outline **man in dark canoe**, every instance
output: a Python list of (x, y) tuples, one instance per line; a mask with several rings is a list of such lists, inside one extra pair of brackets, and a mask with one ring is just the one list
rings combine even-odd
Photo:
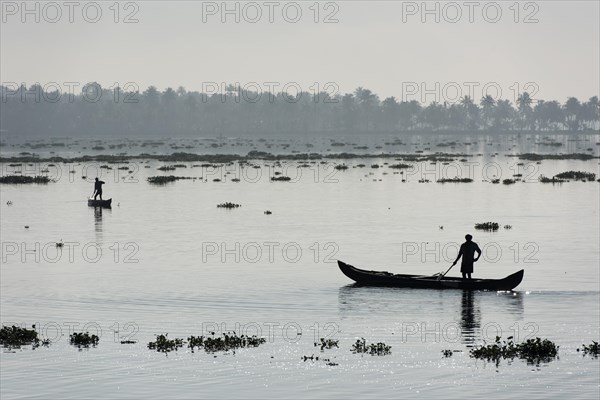
[(101, 201), (102, 199), (102, 185), (106, 183), (102, 181), (100, 181), (96, 176), (95, 180), (94, 191), (94, 200), (96, 200), (96, 197), (99, 196)]
[[(469, 233), (465, 236), (466, 242), (461, 245), (459, 253), (456, 259), (452, 265), (454, 267), (462, 255), (461, 272), (464, 279), (471, 279), (471, 275), (473, 271), (474, 262), (478, 261), (479, 258), (482, 252), (479, 247), (476, 243), (472, 241), (472, 237)], [(477, 251), (477, 257), (475, 258), (474, 256)]]

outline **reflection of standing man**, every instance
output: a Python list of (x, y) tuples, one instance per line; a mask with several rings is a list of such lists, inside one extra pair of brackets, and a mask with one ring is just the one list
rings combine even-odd
[(102, 199), (102, 185), (106, 183), (102, 181), (100, 181), (96, 176), (95, 180), (94, 191), (94, 200), (96, 200), (96, 197), (99, 196), (101, 201)]
[[(479, 258), (482, 253), (478, 245), (474, 242), (472, 242), (472, 235), (468, 234), (465, 236), (466, 242), (461, 245), (459, 253), (456, 259), (452, 265), (455, 265), (462, 256), (461, 271), (463, 279), (471, 279), (471, 275), (473, 272), (474, 264)], [(475, 252), (479, 253), (475, 259)]]

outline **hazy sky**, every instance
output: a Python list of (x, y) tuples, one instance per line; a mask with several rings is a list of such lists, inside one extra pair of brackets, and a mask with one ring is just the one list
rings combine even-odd
[[(1, 52), (1, 82), (49, 83), (97, 81), (106, 86), (134, 81), (142, 90), (152, 83), (160, 88), (184, 86), (187, 90), (200, 90), (211, 82), (238, 82), (244, 86), (254, 81), (262, 91), (277, 81), (279, 89), (288, 82), (309, 92), (332, 82), (327, 89), (344, 93), (361, 86), (371, 89), (383, 98), (393, 95), (400, 99), (425, 101), (450, 100), (470, 92), (477, 100), (482, 97), (484, 84), (495, 98), (499, 88), (503, 98), (511, 99), (529, 83), (528, 89), (536, 98), (564, 100), (570, 95), (585, 99), (600, 93), (600, 1), (549, 1), (519, 2), (515, 7), (515, 1), (479, 2), (428, 2), (427, 7), (432, 13), (423, 15), (422, 2), (385, 1), (343, 1), (325, 2), (303, 1), (289, 2), (267, 1), (227, 3), (233, 14), (222, 15), (222, 2), (182, 1), (145, 1), (121, 2), (117, 16), (113, 1), (93, 3), (77, 1), (71, 9), (62, 2), (27, 2), (33, 13), (24, 15), (21, 1), (2, 1)], [(127, 15), (138, 22), (123, 23)], [(98, 8), (103, 14), (96, 18)]]

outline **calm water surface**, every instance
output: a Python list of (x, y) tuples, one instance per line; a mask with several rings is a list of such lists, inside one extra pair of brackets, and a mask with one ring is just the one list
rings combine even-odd
[[(54, 340), (50, 348), (2, 350), (0, 384), (1, 398), (198, 398), (280, 397), (299, 398), (381, 397), (466, 398), (526, 396), (530, 398), (596, 398), (600, 393), (600, 362), (577, 353), (576, 348), (600, 337), (598, 182), (574, 182), (556, 185), (537, 184), (537, 177), (575, 169), (598, 174), (598, 160), (523, 162), (530, 171), (516, 170), (519, 160), (504, 156), (514, 150), (508, 142), (488, 152), (482, 144), (460, 168), (463, 177), (472, 168), (473, 184), (438, 184), (434, 180), (460, 174), (449, 169), (443, 172), (427, 162), (401, 174), (382, 163), (398, 163), (392, 159), (351, 159), (345, 172), (333, 169), (339, 160), (298, 168), (298, 162), (252, 162), (261, 168), (230, 166), (226, 168), (192, 167), (196, 162), (165, 174), (195, 177), (164, 186), (151, 186), (145, 178), (166, 173), (155, 170), (164, 163), (154, 161), (130, 163), (131, 170), (103, 170), (106, 197), (113, 197), (113, 209), (88, 209), (85, 199), (94, 186), (81, 175), (95, 176), (89, 164), (56, 164), (58, 181), (44, 186), (0, 186), (2, 223), (1, 324), (35, 325), (43, 336)], [(429, 275), (448, 268), (465, 233), (471, 233), (485, 252), (474, 268), (477, 277), (499, 278), (524, 268), (526, 277), (514, 293), (442, 291), (353, 287), (336, 266), (337, 258), (363, 268)], [(470, 359), (468, 349), (498, 335), (520, 339), (541, 336), (560, 344), (559, 359), (536, 367), (519, 360), (496, 365)], [(191, 353), (184, 348), (166, 355), (148, 350), (145, 344), (163, 332), (174, 338), (205, 333), (211, 330), (259, 334), (268, 339), (265, 345), (228, 354)], [(392, 355), (378, 357), (351, 354), (350, 347), (359, 337), (392, 345)], [(72, 329), (101, 333), (99, 347), (81, 351), (67, 344)], [(492, 233), (473, 231), (474, 223), (493, 220), (513, 227)], [(339, 340), (340, 348), (322, 352), (312, 344), (322, 336)], [(508, 178), (519, 171), (526, 179), (513, 185), (490, 184), (490, 176)], [(296, 178), (291, 182), (269, 182), (275, 171)], [(243, 205), (235, 210), (218, 209), (216, 204), (229, 201)], [(576, 146), (595, 148), (597, 136)], [(458, 350), (450, 359), (441, 356), (444, 349)], [(496, 173), (483, 170), (495, 162), (501, 169)], [(320, 361), (302, 361), (301, 356), (319, 355)], [(138, 340), (136, 344), (119, 344), (122, 339)], [(61, 251), (54, 246), (61, 239), (65, 244)], [(323, 357), (339, 365), (328, 366)]]

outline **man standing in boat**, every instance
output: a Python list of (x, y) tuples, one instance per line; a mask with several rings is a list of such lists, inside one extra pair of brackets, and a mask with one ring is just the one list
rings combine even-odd
[[(479, 247), (476, 243), (472, 241), (472, 235), (468, 234), (465, 236), (466, 242), (461, 245), (459, 253), (457, 257), (452, 266), (456, 265), (456, 264), (462, 256), (461, 271), (463, 279), (471, 279), (471, 275), (473, 272), (474, 262), (478, 261), (482, 253)], [(477, 257), (475, 259), (475, 253), (477, 253)]]
[(106, 183), (100, 180), (96, 177), (95, 180), (94, 191), (94, 195), (93, 196), (95, 201), (96, 199), (96, 197), (99, 196), (101, 201), (102, 199), (102, 185)]

